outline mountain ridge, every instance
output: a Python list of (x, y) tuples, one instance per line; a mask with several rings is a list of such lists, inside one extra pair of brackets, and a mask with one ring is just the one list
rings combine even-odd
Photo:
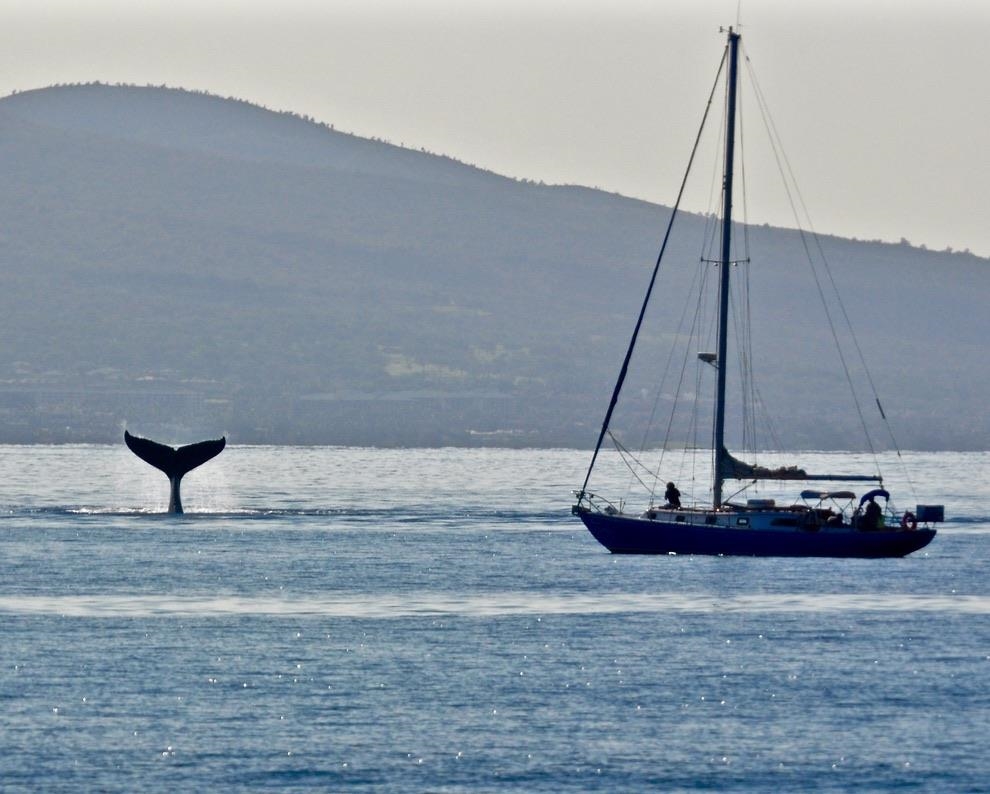
[[(436, 155), (351, 136), (307, 119), (197, 92), (99, 85), (25, 91), (0, 100), (1, 238), (8, 283), (0, 307), (10, 326), (0, 348), (0, 441), (116, 441), (123, 422), (157, 438), (171, 426), (190, 435), (227, 430), (239, 442), (422, 445), (491, 443), (584, 446), (592, 443), (670, 210), (638, 200), (575, 186), (546, 186), (513, 179)], [(986, 259), (891, 244), (822, 237), (849, 292), (850, 311), (866, 325), (867, 358), (877, 364), (888, 411), (908, 424), (904, 445), (971, 448), (990, 444), (990, 428), (975, 403), (990, 382), (981, 354), (988, 327), (980, 307), (989, 290)], [(817, 352), (797, 358), (772, 327), (761, 330), (771, 358), (803, 373), (809, 384), (785, 433), (787, 446), (854, 446), (857, 438), (820, 420), (832, 410), (820, 397), (823, 374)], [(784, 297), (798, 289), (782, 248), (796, 232), (752, 225), (750, 235), (773, 252), (767, 264), (767, 294)], [(354, 157), (320, 149), (319, 141), (358, 148)], [(674, 246), (673, 257), (695, 262), (698, 252)], [(705, 219), (687, 214), (679, 224), (700, 228)], [(939, 378), (951, 386), (927, 394)]]
[[(240, 159), (334, 169), (398, 177), (426, 157), (432, 160), (433, 169), (418, 169), (414, 176), (463, 182), (470, 176), (503, 179), (507, 178), (451, 157), (337, 130), (335, 126), (289, 111), (271, 110), (241, 99), (220, 97), (206, 92), (160, 86), (112, 85), (96, 82), (27, 90), (10, 95), (2, 100), (12, 111), (45, 126), (155, 144), (172, 149), (184, 149)], [(250, 126), (250, 136), (237, 134)], [(445, 166), (441, 171), (435, 167), (439, 162)]]

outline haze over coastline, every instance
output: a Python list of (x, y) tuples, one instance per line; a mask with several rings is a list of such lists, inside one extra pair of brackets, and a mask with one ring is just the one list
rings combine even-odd
[[(55, 87), (15, 91), (0, 100), (0, 200), (7, 285), (0, 302), (7, 329), (0, 347), (2, 442), (119, 441), (122, 427), (177, 443), (230, 431), (234, 443), (590, 445), (668, 212), (629, 193), (669, 204), (715, 68), (714, 26), (684, 5), (621, 3), (606, 15), (591, 4), (473, 5), (319, 4), (294, 1), (278, 11), (266, 4), (93, 5), (82, 12), (62, 2), (11, 8), (8, 82), (50, 80)], [(984, 148), (965, 145), (983, 105), (952, 94), (973, 87), (962, 70), (930, 96), (921, 77), (974, 56), (966, 48), (920, 72), (899, 60), (911, 36), (949, 31), (959, 44), (983, 12), (950, 1), (928, 28), (923, 10), (890, 18), (896, 54), (879, 40), (871, 57), (853, 46), (877, 20), (842, 2), (815, 21), (753, 2), (743, 13), (762, 88), (781, 131), (818, 230), (827, 234), (831, 259), (903, 446), (978, 450), (990, 444), (990, 418), (985, 416), (988, 271), (977, 240), (985, 225), (954, 226), (985, 207)], [(767, 396), (781, 386), (789, 416), (777, 427), (783, 446), (835, 449), (862, 443), (839, 425), (834, 362), (802, 318), (786, 331), (767, 319), (754, 330)], [(747, 147), (746, 182), (751, 240), (764, 251), (757, 296), (781, 305), (795, 301), (792, 219), (757, 175), (768, 168), (770, 153)], [(630, 386), (631, 419), (651, 410)], [(686, 240), (674, 254), (696, 263), (699, 253)], [(935, 36), (922, 61), (932, 60), (944, 37)], [(700, 230), (704, 218), (695, 211), (682, 225)], [(712, 208), (691, 192), (687, 210)], [(813, 34), (805, 51), (794, 37), (799, 29)], [(909, 89), (916, 113), (902, 117)]]
[[(508, 178), (431, 154), (348, 135), (306, 119), (200, 93), (160, 88), (89, 84), (23, 92), (0, 100), (0, 194), (6, 286), (0, 297), (6, 331), (0, 345), (0, 441), (119, 441), (123, 423), (138, 434), (180, 444), (228, 431), (234, 443), (579, 446), (592, 444), (668, 209), (588, 188), (547, 186)], [(929, 448), (982, 448), (990, 442), (990, 420), (981, 410), (990, 379), (984, 360), (990, 278), (986, 258), (895, 244), (826, 239), (832, 266), (902, 445)], [(783, 447), (856, 449), (863, 440), (848, 423), (847, 400), (836, 399), (838, 360), (816, 316), (796, 233), (754, 224), (748, 236), (758, 257), (751, 289), (761, 304), (791, 308), (785, 333), (776, 314), (754, 316), (753, 341), (760, 387)], [(653, 318), (617, 421), (635, 424), (651, 411), (657, 344), (676, 329), (677, 312)], [(697, 268), (705, 218), (683, 215), (659, 289), (678, 295)]]

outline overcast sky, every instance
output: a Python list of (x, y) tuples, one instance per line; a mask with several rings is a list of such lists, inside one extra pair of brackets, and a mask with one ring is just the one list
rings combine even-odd
[[(990, 255), (990, 92), (985, 84), (990, 74), (990, 2), (980, 0), (593, 0), (0, 0), (0, 94), (63, 82), (97, 80), (201, 89), (307, 115), (342, 129), (448, 155), (518, 178), (587, 185), (667, 204), (672, 202), (725, 41), (718, 27), (741, 20), (744, 43), (818, 231), (920, 244)], [(756, 174), (772, 169), (765, 155), (748, 156), (750, 221), (792, 225), (786, 201), (756, 187)]]

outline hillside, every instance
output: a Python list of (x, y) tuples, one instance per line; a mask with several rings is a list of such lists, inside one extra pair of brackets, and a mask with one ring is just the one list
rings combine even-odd
[[(0, 292), (0, 441), (119, 441), (121, 426), (182, 441), (227, 431), (237, 443), (452, 444), (587, 445), (593, 443), (668, 212), (653, 205), (579, 187), (551, 187), (516, 181), (447, 158), (356, 137), (310, 121), (231, 100), (171, 89), (84, 85), (24, 92), (0, 100), (0, 238), (6, 287)], [(902, 446), (973, 448), (990, 444), (990, 426), (981, 409), (990, 374), (981, 354), (990, 321), (984, 308), (990, 289), (988, 262), (974, 256), (828, 238), (829, 254)], [(819, 447), (855, 445), (855, 438), (837, 433), (822, 360), (828, 341), (812, 334), (798, 351), (792, 334), (768, 325), (759, 332), (768, 393), (789, 373), (806, 374), (788, 386), (778, 429), (785, 445)], [(788, 246), (793, 232), (754, 226), (752, 245), (768, 252), (760, 279), (771, 303), (798, 292)], [(675, 249), (674, 259), (697, 261), (696, 249)]]

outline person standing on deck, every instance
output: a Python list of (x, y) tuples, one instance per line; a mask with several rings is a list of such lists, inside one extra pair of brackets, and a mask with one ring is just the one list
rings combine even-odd
[(879, 505), (871, 497), (866, 506), (861, 528), (867, 530), (875, 530), (881, 528), (882, 510)]

